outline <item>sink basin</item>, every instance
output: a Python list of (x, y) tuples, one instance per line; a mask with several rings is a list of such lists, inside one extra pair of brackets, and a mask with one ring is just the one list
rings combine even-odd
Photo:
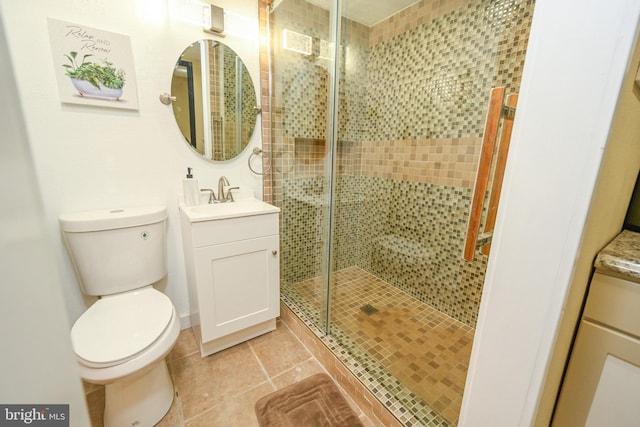
[(207, 204), (190, 207), (180, 204), (180, 210), (189, 218), (190, 222), (196, 222), (216, 220), (241, 217), (279, 212), (279, 208), (257, 199), (254, 198), (250, 199), (244, 199), (227, 203), (211, 204)]

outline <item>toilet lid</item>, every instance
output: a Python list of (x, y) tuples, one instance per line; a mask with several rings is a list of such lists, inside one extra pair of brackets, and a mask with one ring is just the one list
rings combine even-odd
[(147, 287), (135, 291), (104, 297), (92, 305), (75, 323), (71, 331), (72, 345), (77, 356), (89, 362), (100, 364), (114, 363), (130, 358), (143, 350), (153, 343), (163, 332), (171, 320), (173, 312), (173, 305), (167, 296), (151, 287)]

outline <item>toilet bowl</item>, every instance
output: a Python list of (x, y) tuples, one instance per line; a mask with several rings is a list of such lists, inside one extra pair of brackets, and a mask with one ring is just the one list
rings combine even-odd
[(152, 426), (159, 422), (169, 410), (173, 401), (174, 390), (165, 359), (177, 341), (180, 330), (179, 318), (170, 299), (151, 285), (166, 276), (166, 208), (156, 207), (83, 212), (62, 215), (59, 220), (83, 293), (101, 297), (76, 320), (71, 331), (71, 340), (78, 364), (79, 374), (87, 382), (105, 385), (104, 427), (134, 426), (139, 427)]
[(179, 319), (169, 298), (160, 292), (149, 286), (144, 288), (102, 298), (90, 307), (75, 323), (71, 331), (72, 344), (84, 379), (97, 384), (104, 384), (129, 375), (162, 358), (170, 351), (179, 333)]

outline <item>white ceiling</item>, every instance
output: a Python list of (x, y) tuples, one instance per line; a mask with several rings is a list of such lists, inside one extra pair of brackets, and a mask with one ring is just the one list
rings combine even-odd
[[(352, 20), (366, 25), (371, 26), (397, 13), (403, 9), (420, 0), (343, 0), (343, 7), (347, 9), (343, 14), (348, 18)], [(308, 0), (309, 2), (328, 10), (331, 8), (332, 0)]]

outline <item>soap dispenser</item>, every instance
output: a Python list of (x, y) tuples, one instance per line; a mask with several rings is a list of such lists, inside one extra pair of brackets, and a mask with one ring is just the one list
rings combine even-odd
[(193, 178), (192, 168), (188, 166), (186, 178), (183, 181), (183, 190), (184, 202), (186, 206), (195, 206), (200, 204), (200, 192), (197, 179)]

